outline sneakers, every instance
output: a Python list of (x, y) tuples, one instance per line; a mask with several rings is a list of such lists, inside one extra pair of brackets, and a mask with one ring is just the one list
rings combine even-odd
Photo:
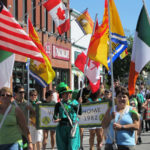
[(138, 137), (137, 144), (141, 144), (142, 142), (142, 141), (141, 137)]

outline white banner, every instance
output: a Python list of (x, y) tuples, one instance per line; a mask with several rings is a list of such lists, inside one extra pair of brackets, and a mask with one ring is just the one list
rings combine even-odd
[[(107, 101), (105, 101), (93, 103), (86, 104), (82, 104), (82, 114), (83, 115), (79, 116), (79, 123), (80, 127), (88, 128), (89, 127), (100, 127), (103, 119), (104, 115), (106, 112), (109, 106), (109, 102)], [(54, 123), (53, 119), (54, 109), (54, 105), (46, 104), (38, 104), (36, 109), (37, 113), (37, 119), (36, 117), (37, 122), (36, 122), (38, 130), (39, 129), (51, 129), (56, 127), (57, 125), (57, 123)]]

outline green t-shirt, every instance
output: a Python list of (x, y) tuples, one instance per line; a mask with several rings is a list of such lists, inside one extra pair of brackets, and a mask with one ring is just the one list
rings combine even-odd
[[(0, 145), (3, 144), (8, 144), (15, 143), (20, 140), (22, 140), (21, 133), (21, 131), (17, 123), (15, 110), (15, 106), (13, 104), (11, 109), (12, 110), (8, 113), (1, 128), (0, 129)], [(2, 119), (3, 118), (3, 114), (0, 114), (0, 123)]]

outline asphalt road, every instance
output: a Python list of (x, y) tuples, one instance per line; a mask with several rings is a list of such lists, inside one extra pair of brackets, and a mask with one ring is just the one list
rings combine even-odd
[[(145, 132), (141, 134), (142, 142), (142, 144), (138, 145), (137, 144), (135, 149), (138, 150), (150, 150), (150, 130), (149, 132)], [(89, 150), (89, 133), (87, 128), (84, 132), (83, 146), (84, 150)], [(50, 145), (50, 139), (49, 137), (48, 144), (46, 150), (51, 150)], [(95, 150), (96, 150), (96, 139), (95, 141)], [(104, 143), (102, 149), (103, 150), (104, 150)], [(56, 150), (57, 150), (56, 146), (55, 149)]]

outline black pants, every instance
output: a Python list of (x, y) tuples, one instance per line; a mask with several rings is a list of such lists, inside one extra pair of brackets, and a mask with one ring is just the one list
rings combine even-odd
[[(122, 145), (118, 145), (118, 150), (135, 150), (135, 146), (130, 146)], [(104, 150), (113, 150), (112, 144), (107, 144), (106, 143), (105, 148)]]

